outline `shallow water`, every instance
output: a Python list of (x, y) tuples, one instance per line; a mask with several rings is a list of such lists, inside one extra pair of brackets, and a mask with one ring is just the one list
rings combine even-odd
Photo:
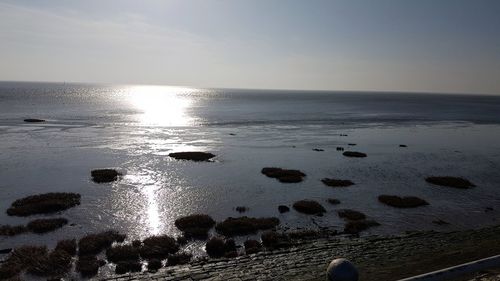
[[(173, 223), (177, 217), (194, 213), (207, 213), (219, 221), (229, 216), (238, 216), (235, 206), (248, 206), (247, 216), (278, 216), (284, 228), (315, 228), (319, 225), (341, 230), (344, 224), (334, 210), (346, 208), (362, 211), (382, 225), (364, 233), (390, 235), (413, 230), (451, 230), (477, 227), (499, 223), (500, 205), (500, 97), (411, 94), (224, 90), (175, 88), (171, 87), (72, 85), (2, 82), (0, 89), (0, 209), (4, 210), (16, 199), (33, 194), (57, 191), (82, 193), (82, 205), (51, 216), (63, 216), (75, 224), (45, 235), (28, 234), (0, 238), (0, 249), (28, 243), (54, 245), (60, 238), (79, 237), (88, 233), (114, 228), (128, 234), (130, 240), (156, 234), (179, 234)], [(328, 211), (323, 217), (313, 217), (294, 212), (279, 214), (276, 206), (308, 198), (321, 202)], [(383, 205), (376, 200), (380, 194), (412, 195), (424, 198), (431, 205), (413, 209), (397, 209)], [(260, 169), (271, 166), (299, 169), (308, 174), (304, 182), (293, 184), (284, 184), (262, 175)], [(428, 185), (424, 179), (430, 175), (464, 176), (478, 186), (468, 191)], [(119, 181), (111, 184), (95, 184), (90, 179), (90, 170), (104, 167), (116, 167), (126, 175)], [(188, 150), (209, 151), (217, 155), (214, 162), (200, 163), (170, 159), (167, 153)], [(330, 188), (319, 182), (324, 177), (350, 179), (357, 184), (347, 188)], [(337, 146), (367, 153), (369, 157), (361, 159), (346, 158), (336, 150)], [(41, 216), (24, 218), (10, 217), (3, 210), (0, 215), (2, 224), (20, 224)], [(187, 245), (188, 249), (201, 255), (203, 244), (199, 242)], [(22, 122), (27, 117), (47, 119), (47, 123), (31, 124)], [(326, 198), (339, 198), (341, 205), (328, 205)], [(451, 224), (439, 227), (431, 222), (439, 218)], [(486, 207), (494, 207), (493, 211), (486, 212)]]

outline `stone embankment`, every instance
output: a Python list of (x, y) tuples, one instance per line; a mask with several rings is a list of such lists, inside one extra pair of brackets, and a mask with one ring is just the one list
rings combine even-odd
[[(231, 259), (210, 259), (194, 261), (187, 265), (163, 268), (155, 273), (142, 273), (109, 277), (107, 280), (117, 281), (136, 280), (319, 280), (325, 280), (325, 271), (328, 264), (333, 258), (342, 257), (349, 259), (357, 266), (360, 272), (360, 280), (378, 280), (389, 281), (416, 275), (490, 256), (500, 254), (500, 226), (488, 228), (447, 233), (435, 232), (423, 232), (394, 237), (383, 237), (349, 238), (345, 237), (327, 238), (305, 241), (291, 248), (242, 256)], [(475, 280), (499, 280), (495, 274), (490, 274), (490, 279), (472, 279)]]

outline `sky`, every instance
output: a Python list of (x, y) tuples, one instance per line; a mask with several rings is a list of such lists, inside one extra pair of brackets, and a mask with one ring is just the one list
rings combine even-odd
[(85, 82), (131, 84), (153, 84), (223, 88), (398, 91), (485, 94), (500, 94), (500, 1), (495, 0), (264, 0), (53, 0), (0, 0), (0, 81), (24, 81)]

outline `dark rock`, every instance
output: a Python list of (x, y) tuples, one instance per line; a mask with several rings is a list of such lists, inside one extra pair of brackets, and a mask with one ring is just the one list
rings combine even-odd
[(209, 216), (204, 214), (196, 214), (187, 216), (179, 218), (175, 222), (176, 227), (183, 232), (186, 238), (201, 239), (206, 239), (208, 236), (208, 231), (215, 225), (215, 221)]
[(73, 193), (48, 193), (44, 194), (30, 196), (14, 201), (9, 209), (7, 209), (7, 214), (11, 216), (27, 216), (35, 214), (39, 214), (52, 213), (68, 209), (75, 206), (80, 204), (80, 195)]
[(322, 152), (325, 150), (323, 149), (316, 148), (312, 149), (313, 151)]
[(400, 144), (399, 147), (406, 148), (407, 146), (408, 145)]
[(160, 236), (152, 236), (147, 238), (143, 241), (143, 245), (140, 250), (141, 255), (143, 258), (150, 259), (156, 258), (157, 259), (165, 259), (170, 255), (176, 253), (179, 249), (179, 245), (177, 244), (175, 239), (167, 235), (162, 235)]
[(92, 170), (91, 173), (92, 180), (97, 183), (105, 183), (112, 182), (118, 180), (118, 177), (122, 175), (122, 174), (117, 171), (113, 169), (98, 169), (96, 170)]
[(367, 157), (367, 154), (359, 152), (351, 151), (346, 151), (342, 154), (347, 157), (351, 157), (360, 158)]
[(278, 179), (280, 182), (285, 183), (294, 183), (301, 182), (306, 175), (300, 171), (298, 170), (283, 169), (279, 168), (271, 167), (266, 167), (261, 170), (261, 173), (269, 177)]
[(350, 143), (347, 145), (352, 146), (356, 146), (356, 144), (354, 143)]
[(301, 200), (299, 201), (298, 201), (293, 204), (293, 208), (297, 211), (306, 214), (321, 214), (325, 212), (326, 212), (326, 210), (321, 204), (316, 201), (310, 200)]
[(413, 208), (421, 206), (430, 205), (426, 201), (417, 197), (411, 196), (403, 197), (388, 195), (381, 195), (377, 198), (380, 202), (393, 207), (402, 208)]
[(47, 120), (32, 118), (31, 118), (24, 119), (24, 122), (31, 123), (39, 123), (44, 122)]
[(43, 233), (50, 232), (62, 227), (68, 223), (68, 220), (64, 218), (56, 218), (52, 219), (40, 219), (34, 220), (28, 223), (27, 228), (31, 231), (35, 233), (41, 234)]
[(246, 235), (255, 233), (259, 230), (265, 230), (273, 228), (277, 226), (280, 222), (278, 218), (271, 217), (267, 218), (254, 218), (243, 216), (245, 217), (234, 218), (230, 217), (222, 222), (217, 224), (215, 228), (217, 232), (223, 235), (228, 236)]
[(485, 212), (490, 212), (494, 210), (492, 207), (486, 207), (485, 210)]
[(337, 205), (341, 203), (338, 199), (330, 198), (326, 200), (328, 201), (328, 202), (333, 205)]
[(284, 205), (280, 205), (279, 207), (278, 205), (278, 209), (280, 213), (282, 213), (289, 212), (290, 210), (290, 208), (289, 207)]
[(349, 220), (353, 220), (351, 221), (358, 220), (364, 220), (366, 217), (366, 215), (358, 211), (347, 209), (343, 209), (345, 210), (339, 210), (338, 213), (339, 217)]
[(185, 160), (198, 161), (196, 162), (203, 161), (208, 161), (215, 156), (214, 154), (205, 152), (178, 152), (174, 153), (170, 153), (169, 156), (178, 160)]
[(441, 186), (452, 187), (463, 189), (471, 188), (476, 186), (468, 180), (463, 178), (446, 176), (442, 176), (434, 177), (435, 176), (426, 178), (427, 182), (432, 184)]
[(321, 180), (325, 185), (332, 187), (347, 187), (355, 184), (353, 182), (349, 180), (345, 180), (328, 178), (325, 178)]
[(98, 254), (102, 251), (110, 247), (113, 242), (123, 242), (126, 236), (115, 231), (111, 230), (112, 231), (107, 231), (95, 234), (92, 234), (85, 236), (79, 240), (78, 244), (79, 252), (78, 250), (80, 256), (89, 256)]
[(344, 151), (344, 148), (342, 147), (336, 147), (336, 150), (339, 151)]

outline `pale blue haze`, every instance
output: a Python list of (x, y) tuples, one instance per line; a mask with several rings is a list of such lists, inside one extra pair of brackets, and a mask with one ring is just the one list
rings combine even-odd
[(2, 0), (0, 6), (0, 80), (63, 81), (138, 84), (162, 84), (207, 87), (398, 91), (472, 93), (500, 94), (500, 2), (493, 0), (463, 1), (459, 0), (423, 1), (396, 0), (336, 1), (192, 1), (132, 1), (128, 0), (52, 1), (16, 1)]

